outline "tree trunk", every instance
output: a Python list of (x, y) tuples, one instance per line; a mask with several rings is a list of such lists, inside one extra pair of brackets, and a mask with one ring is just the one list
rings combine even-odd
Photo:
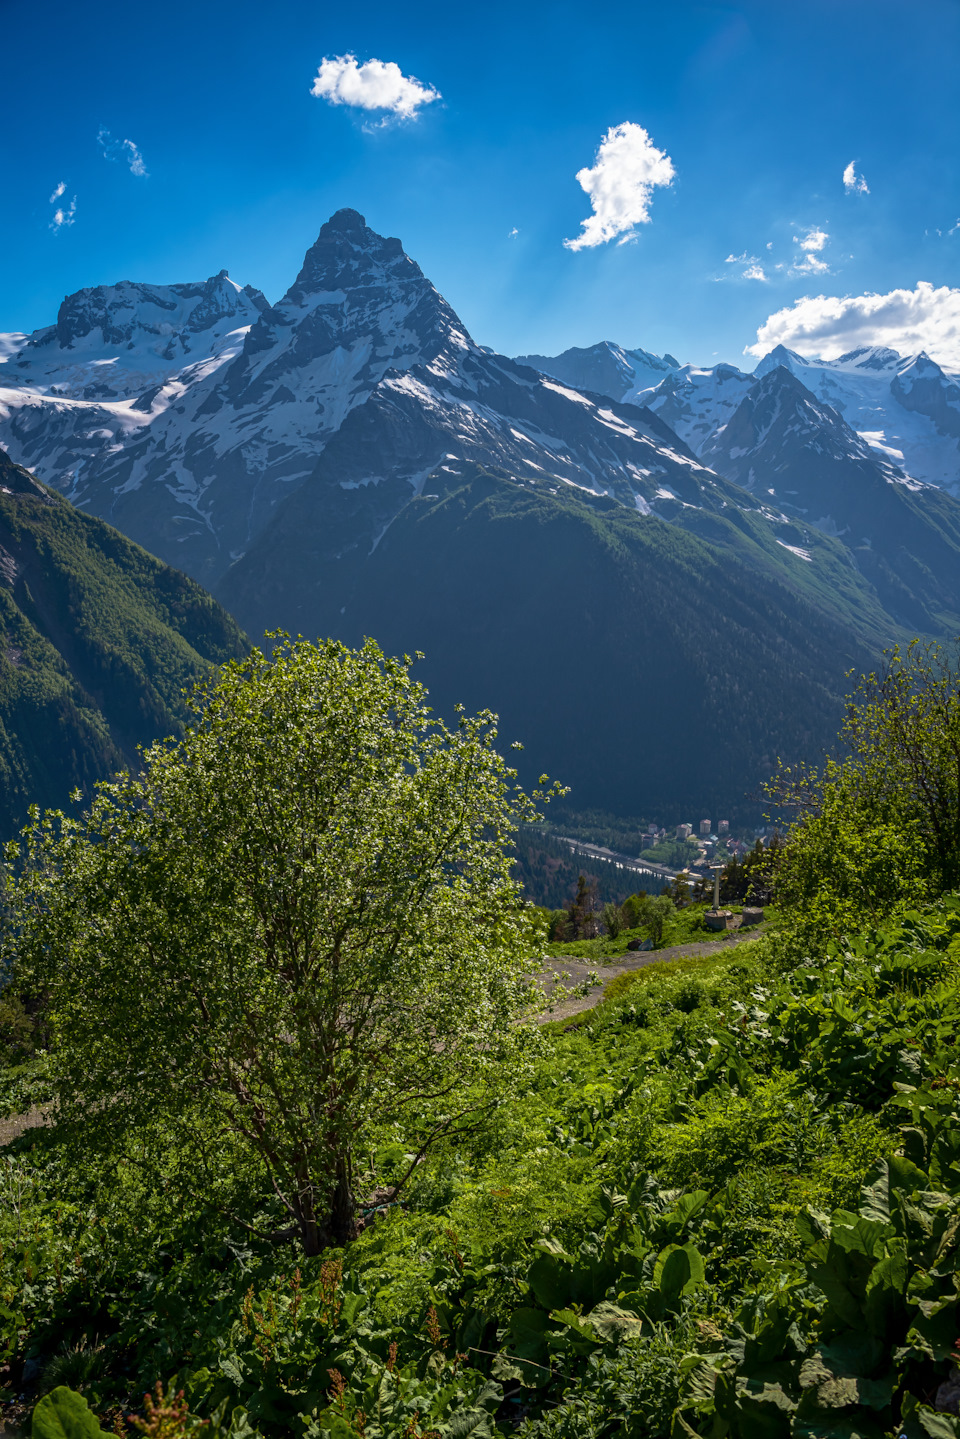
[(299, 1228), (304, 1255), (308, 1257), (319, 1255), (326, 1246), (326, 1240), (317, 1221), (313, 1201), (312, 1190), (305, 1184), (302, 1192), (294, 1197), (293, 1204)]
[(318, 1220), (314, 1206), (312, 1189), (305, 1181), (301, 1192), (293, 1201), (305, 1257), (320, 1255), (326, 1247), (340, 1247), (356, 1237), (356, 1213), (352, 1187), (352, 1170), (349, 1155), (338, 1155), (334, 1162), (334, 1182), (325, 1219), (322, 1223)]
[(356, 1236), (355, 1207), (352, 1185), (351, 1167), (348, 1156), (338, 1155), (336, 1163), (336, 1181), (331, 1200), (328, 1224), (332, 1243), (339, 1246), (348, 1242)]

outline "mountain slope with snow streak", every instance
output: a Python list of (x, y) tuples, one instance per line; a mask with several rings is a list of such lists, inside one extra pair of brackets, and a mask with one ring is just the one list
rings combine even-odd
[[(119, 286), (81, 293), (65, 301), (56, 327), (11, 346), (0, 375), (0, 444), (80, 507), (112, 523), (158, 555), (211, 586), (255, 543), (280, 507), (311, 477), (332, 438), (346, 429), (336, 454), (344, 483), (381, 486), (374, 510), (392, 513), (415, 493), (420, 479), (448, 453), (512, 472), (522, 483), (567, 484), (611, 496), (641, 511), (730, 504), (729, 488), (706, 471), (670, 429), (644, 410), (623, 409), (477, 346), (450, 307), (396, 240), (377, 236), (355, 211), (343, 210), (323, 226), (293, 285), (275, 307), (220, 275), (204, 287)], [(405, 435), (386, 422), (378, 427), (377, 453), (364, 448), (348, 418), (374, 396), (383, 414), (405, 415)], [(640, 375), (636, 351), (629, 374)], [(649, 357), (664, 373), (668, 362)]]
[(776, 366), (752, 385), (731, 417), (703, 449), (704, 459), (730, 480), (814, 530), (837, 538), (847, 547), (859, 570), (873, 583), (886, 609), (902, 625), (927, 633), (960, 625), (960, 502), (942, 489), (917, 481), (860, 437), (836, 410), (818, 400), (787, 366)]

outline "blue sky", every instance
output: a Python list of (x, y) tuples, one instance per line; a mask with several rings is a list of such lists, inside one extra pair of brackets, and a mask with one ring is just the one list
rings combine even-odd
[[(30, 329), (52, 322), (65, 293), (123, 278), (164, 282), (200, 279), (222, 268), (276, 300), (290, 282), (323, 220), (339, 207), (354, 206), (381, 233), (397, 235), (480, 341), (507, 353), (547, 352), (606, 338), (705, 364), (720, 358), (751, 366), (744, 346), (781, 340), (828, 353), (866, 339), (919, 349), (960, 367), (960, 111), (957, 101), (960, 7), (956, 0), (808, 0), (802, 7), (771, 0), (733, 4), (654, 3), (452, 5), (198, 0), (189, 7), (0, 3), (6, 75), (2, 159), (5, 206), (0, 242), (0, 330)], [(647, 193), (647, 220), (612, 235), (598, 210), (593, 244), (570, 248), (594, 210), (576, 174), (596, 167), (599, 146), (612, 129), (633, 149), (625, 177), (609, 170), (613, 191), (644, 173), (645, 155), (672, 177)], [(310, 93), (322, 60), (353, 54), (359, 66), (378, 58), (441, 95), (407, 116), (358, 108)]]

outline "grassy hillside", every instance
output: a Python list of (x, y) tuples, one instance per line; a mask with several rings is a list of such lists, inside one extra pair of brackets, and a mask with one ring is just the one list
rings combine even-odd
[(330, 633), (353, 644), (369, 633), (389, 652), (425, 651), (422, 676), (440, 713), (486, 705), (500, 713), (503, 743), (519, 739), (537, 757), (530, 763), (573, 786), (572, 804), (628, 813), (718, 812), (756, 816), (758, 788), (779, 753), (815, 757), (836, 731), (849, 668), (871, 664), (871, 645), (842, 608), (830, 610), (792, 584), (790, 567), (763, 559), (764, 568), (664, 521), (561, 486), (557, 495), (532, 491), (468, 465), (461, 478), (438, 470), (425, 496), (407, 507), (372, 547), (356, 544), (355, 491), (343, 492), (343, 534), (332, 519), (319, 546), (300, 543), (296, 534), (317, 535), (307, 516), (287, 515), (233, 580), (229, 574), (217, 594), (253, 635), (271, 623), (311, 637)]
[(24, 820), (29, 803), (61, 806), (76, 786), (88, 796), (95, 781), (136, 760), (137, 747), (178, 729), (185, 715), (183, 692), (213, 666), (244, 652), (246, 641), (228, 614), (193, 581), (157, 560), (104, 523), (82, 514), (0, 453), (0, 835), (7, 835)]
[[(243, 1213), (243, 1178), (216, 1166), (178, 1210), (139, 1172), (135, 1142), (120, 1176), (62, 1167), (56, 1131), (29, 1131), (8, 1150), (6, 1177), (20, 1197), (0, 1218), (4, 1304), (0, 1328), (18, 1369), (29, 1354), (40, 1392), (69, 1383), (109, 1418), (160, 1377), (182, 1388), (194, 1413), (225, 1415), (213, 1433), (276, 1436), (524, 1435), (528, 1439), (652, 1439), (671, 1434), (955, 1434), (930, 1408), (949, 1376), (958, 1305), (956, 1286), (960, 1071), (953, 1039), (960, 1016), (960, 902), (950, 899), (889, 927), (798, 957), (775, 940), (623, 976), (598, 1009), (546, 1034), (529, 1082), (475, 1139), (425, 1165), (402, 1206), (383, 1209), (349, 1249), (299, 1262), (233, 1232), (224, 1212)], [(404, 1164), (401, 1145), (384, 1133), (380, 1173)]]
[[(391, 1072), (378, 1068), (378, 1087), (349, 1165), (358, 1221), (314, 1254), (287, 1226), (291, 1208), (246, 1125), (231, 1125), (230, 1097), (256, 1084), (258, 1120), (268, 1084), (300, 1125), (304, 1092), (329, 1125), (343, 1071), (332, 1072), (328, 1019), (342, 990), (360, 1011), (334, 1037), (361, 1042), (377, 1005), (397, 1020), (397, 1049), (415, 1023), (428, 984), (444, 985), (458, 1013), (470, 1002), (443, 951), (412, 992), (389, 963), (361, 988), (351, 950), (358, 923), (338, 911), (333, 947), (290, 900), (290, 878), (322, 905), (343, 876), (357, 910), (364, 954), (382, 963), (382, 930), (366, 928), (370, 884), (355, 884), (350, 853), (317, 885), (315, 859), (332, 824), (343, 830), (359, 804), (335, 767), (336, 792), (320, 791), (315, 847), (261, 819), (246, 846), (222, 842), (205, 892), (190, 841), (231, 811), (209, 806), (183, 831), (158, 790), (156, 805), (134, 804), (133, 842), (125, 852), (119, 810), (86, 850), (69, 827), (9, 889), (0, 950), (14, 987), (0, 993), (0, 1113), (14, 1116), (0, 1160), (0, 1349), (8, 1419), (25, 1421), (36, 1404), (34, 1434), (94, 1435), (98, 1429), (173, 1439), (952, 1439), (960, 1433), (960, 897), (943, 883), (942, 824), (928, 834), (922, 821), (930, 795), (898, 770), (896, 701), (843, 769), (833, 768), (808, 794), (819, 798), (777, 853), (776, 910), (758, 939), (618, 973), (596, 1007), (555, 1023), (508, 1023), (515, 1046), (467, 1078), (419, 1091), (407, 1117), (389, 1109)], [(948, 843), (960, 855), (957, 670), (908, 656), (911, 755), (941, 778), (933, 813), (951, 824)], [(254, 959), (252, 991), (236, 984), (243, 879), (211, 922), (220, 888), (266, 860), (264, 886), (283, 899)], [(266, 720), (290, 729), (333, 716), (332, 705), (271, 703)], [(269, 966), (278, 929), (302, 940), (313, 981), (298, 987), (296, 961)], [(230, 1042), (211, 1040), (189, 1007), (237, 1015)], [(517, 933), (517, 961), (537, 973), (545, 935), (525, 926)], [(300, 1048), (294, 1027), (300, 1001), (325, 1019)], [(225, 726), (201, 753), (209, 774), (225, 763)], [(358, 718), (355, 683), (335, 710), (370, 745)], [(477, 896), (504, 925), (506, 892), (487, 886)], [(603, 965), (606, 940), (560, 946)], [(103, 1053), (103, 1084), (85, 1091), (83, 1065)], [(193, 758), (172, 773), (178, 795), (196, 782)], [(671, 922), (698, 935), (702, 912), (684, 907)], [(171, 942), (166, 990), (150, 945)], [(242, 784), (257, 784), (248, 744), (239, 753)], [(308, 1087), (302, 1054), (320, 1057), (320, 1082)], [(871, 684), (860, 689), (864, 725), (876, 720)], [(208, 1087), (210, 1070), (225, 1063), (230, 1088)], [(419, 946), (425, 906), (420, 895), (411, 944)], [(438, 827), (416, 821), (432, 856)], [(321, 998), (327, 969), (338, 987), (334, 1001)], [(478, 946), (480, 923), (453, 932)], [(161, 1084), (136, 1092), (148, 1065)], [(30, 938), (31, 915), (54, 915)], [(103, 1047), (105, 997), (113, 1047)]]

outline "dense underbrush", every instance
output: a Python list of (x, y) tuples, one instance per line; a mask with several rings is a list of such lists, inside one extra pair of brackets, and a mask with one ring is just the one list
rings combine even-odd
[[(108, 1172), (48, 1128), (25, 1133), (0, 1154), (0, 1340), (7, 1351), (7, 1397), (75, 1390), (117, 1431), (159, 1377), (213, 1433), (413, 1439), (515, 1433), (530, 1439), (644, 1436), (960, 1434), (949, 1393), (958, 1341), (957, 1233), (960, 1226), (960, 899), (948, 896), (927, 910), (807, 953), (775, 936), (706, 957), (650, 966), (614, 982), (603, 1005), (543, 1034), (531, 1083), (468, 1141), (420, 1166), (400, 1205), (382, 1205), (371, 1188), (365, 1229), (349, 1247), (309, 1260), (257, 1241), (237, 1220), (258, 1227), (253, 1180), (233, 1152), (211, 1135), (209, 1170), (184, 1176), (158, 1133), (131, 1138), (128, 1162)], [(386, 1134), (370, 1162), (371, 1186), (405, 1161), (401, 1136)], [(170, 1401), (152, 1428), (155, 1433), (184, 1433), (195, 1423)], [(11, 1101), (43, 1080), (36, 1059), (7, 1078)]]

